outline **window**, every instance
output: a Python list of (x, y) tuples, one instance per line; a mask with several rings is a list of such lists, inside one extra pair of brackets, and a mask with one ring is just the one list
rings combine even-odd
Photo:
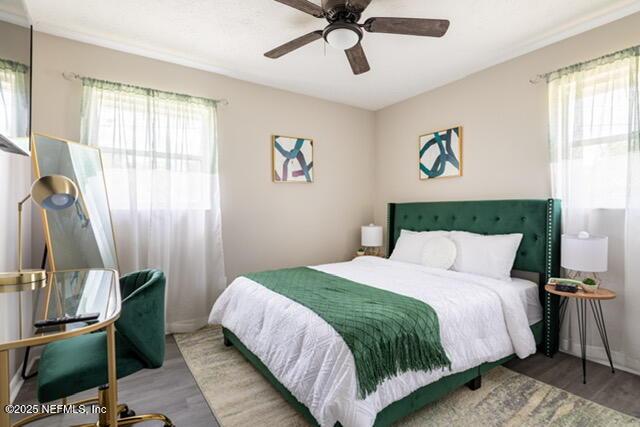
[(215, 144), (215, 105), (213, 101), (134, 87), (89, 80), (84, 87), (83, 116), (83, 142), (99, 147), (102, 151), (111, 204), (113, 209), (130, 209), (134, 206), (140, 209), (211, 209), (211, 175), (216, 173)]
[[(624, 295), (624, 304), (612, 307), (609, 314), (625, 320), (616, 325), (616, 335), (620, 337), (614, 357), (615, 363), (625, 365), (630, 369), (640, 370), (640, 344), (637, 326), (640, 320), (640, 294), (638, 284), (640, 277), (640, 185), (640, 45), (583, 63), (570, 66), (547, 75), (549, 94), (550, 151), (552, 171), (553, 196), (562, 199), (562, 233), (573, 234), (583, 231), (608, 237), (609, 270), (601, 273), (604, 285)], [(579, 346), (576, 337), (580, 334), (571, 323), (563, 331), (566, 339), (562, 349), (571, 352)], [(599, 347), (599, 351), (604, 354), (604, 348)]]
[(634, 100), (637, 95), (637, 70), (634, 58), (622, 58), (617, 60), (565, 75), (549, 82), (551, 158), (555, 197), (570, 199), (574, 206), (586, 208), (606, 208), (617, 209), (624, 208), (626, 203), (630, 134), (633, 126)]
[(196, 329), (205, 323), (214, 298), (226, 285), (222, 240), (219, 187), (216, 161), (216, 101), (87, 78), (82, 78), (83, 90), (81, 121), (81, 142), (101, 148), (121, 273), (156, 267), (165, 273), (167, 300), (175, 302), (167, 306), (167, 329), (172, 332)]
[(0, 133), (7, 136), (14, 137), (27, 136), (28, 106), (28, 99), (26, 85), (26, 75), (28, 68), (27, 66), (16, 62), (0, 59)]

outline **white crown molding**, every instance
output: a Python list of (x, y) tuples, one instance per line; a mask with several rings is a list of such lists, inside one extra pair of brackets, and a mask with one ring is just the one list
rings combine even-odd
[[(421, 94), (449, 84), (486, 69), (595, 28), (609, 23), (640, 11), (640, 0), (629, 0), (626, 4), (619, 6), (613, 6), (580, 19), (573, 21), (511, 49), (506, 50), (488, 59), (468, 72), (452, 75), (450, 79), (435, 86), (427, 86), (420, 92), (397, 101), (391, 102), (381, 106), (364, 106), (356, 101), (346, 104), (373, 111), (377, 111), (412, 98)], [(73, 40), (114, 50), (175, 64), (221, 75), (300, 94), (317, 97), (303, 91), (290, 89), (274, 82), (267, 76), (256, 75), (245, 72), (232, 70), (216, 65), (161, 50), (138, 46), (125, 42), (110, 40), (106, 38), (64, 28), (53, 24), (36, 21), (32, 23), (35, 31)], [(332, 99), (321, 97), (332, 102), (338, 102)], [(542, 72), (549, 70), (536, 70)]]
[(30, 27), (30, 22), (29, 18), (25, 16), (21, 16), (4, 10), (0, 10), (0, 21), (7, 22), (16, 25), (28, 28)]
[[(463, 79), (481, 71), (527, 54), (537, 50), (620, 19), (638, 12), (640, 12), (640, 0), (630, 0), (627, 4), (617, 7), (611, 7), (606, 10), (569, 23), (558, 29), (556, 29), (504, 52), (489, 59), (482, 64), (471, 71), (463, 74), (453, 75), (451, 79), (444, 83), (426, 88), (425, 90), (415, 95), (399, 101), (392, 103), (380, 108), (379, 110), (392, 106), (436, 89)], [(532, 78), (536, 72), (543, 73), (554, 70), (532, 70)]]
[(226, 75), (230, 75), (234, 72), (224, 68), (171, 53), (149, 48), (136, 46), (123, 42), (111, 40), (106, 38), (68, 29), (48, 23), (34, 22), (34, 31), (68, 39), (113, 50), (171, 63), (214, 73)]
[(605, 10), (568, 23), (561, 27), (548, 32), (504, 54), (504, 61), (515, 58), (577, 35), (610, 23), (640, 11), (640, 0), (630, 0), (626, 5), (615, 7), (610, 7)]
[[(271, 81), (268, 77), (261, 76), (249, 73), (231, 70), (226, 68), (171, 53), (149, 48), (136, 46), (124, 42), (109, 40), (105, 38), (67, 29), (62, 27), (45, 23), (36, 22), (33, 23), (35, 32), (47, 34), (113, 50), (182, 66), (228, 77), (251, 83), (270, 87), (307, 96), (316, 97), (311, 94), (295, 91)], [(338, 102), (329, 98), (322, 98), (331, 102)], [(346, 104), (361, 108), (365, 107), (353, 104)]]
[(25, 12), (25, 18), (27, 22), (28, 26), (30, 26), (32, 25), (32, 21), (29, 7), (28, 2), (27, 0), (20, 0), (21, 3)]

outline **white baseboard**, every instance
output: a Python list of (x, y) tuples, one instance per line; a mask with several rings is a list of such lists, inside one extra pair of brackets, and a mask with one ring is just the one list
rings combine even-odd
[(11, 394), (10, 395), (10, 402), (13, 403), (19, 392), (21, 388), (24, 383), (24, 381), (21, 376), (22, 364), (21, 364), (12, 379), (10, 385)]
[[(24, 383), (24, 381), (21, 376), (23, 364), (21, 363), (13, 377), (10, 383), (10, 388), (11, 392), (10, 397), (10, 401), (12, 404), (15, 400), (20, 390)], [(35, 363), (40, 357), (35, 357), (30, 360), (28, 367), (27, 372), (31, 372), (33, 368)]]
[[(601, 346), (586, 345), (587, 360), (604, 365), (609, 366), (608, 359), (604, 348)], [(613, 363), (615, 369), (625, 371), (636, 375), (640, 375), (640, 371), (628, 366), (627, 357), (624, 353), (616, 351), (611, 351)], [(574, 342), (564, 338), (560, 340), (560, 351), (579, 357), (581, 357), (581, 351), (579, 342)]]

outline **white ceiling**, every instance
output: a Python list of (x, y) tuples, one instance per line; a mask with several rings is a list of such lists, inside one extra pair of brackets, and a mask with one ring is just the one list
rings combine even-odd
[[(378, 109), (458, 79), (492, 65), (640, 10), (640, 0), (374, 0), (362, 17), (385, 16), (444, 18), (451, 20), (449, 32), (441, 39), (366, 33), (363, 42), (372, 70), (360, 76), (353, 76), (344, 54), (318, 41), (276, 60), (264, 58), (263, 53), (284, 42), (324, 26), (326, 22), (271, 0), (23, 0), (36, 30), (196, 67), (258, 83), (373, 110)], [(21, 0), (0, 0), (0, 8), (4, 4)]]

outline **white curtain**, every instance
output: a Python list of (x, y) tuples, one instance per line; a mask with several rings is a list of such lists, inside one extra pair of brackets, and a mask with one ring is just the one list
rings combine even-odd
[(22, 137), (27, 136), (28, 122), (28, 97), (26, 81), (27, 66), (16, 62), (0, 59), (0, 134), (10, 137)]
[[(639, 69), (640, 47), (635, 47), (552, 73), (548, 76), (552, 189), (554, 197), (563, 199), (563, 232), (573, 233), (583, 230), (609, 237), (609, 270), (603, 277), (603, 286), (615, 290), (618, 295), (617, 300), (602, 303), (614, 358), (614, 364), (632, 371), (640, 372), (640, 275), (640, 204)], [(561, 341), (563, 350), (578, 353), (579, 337), (570, 320), (562, 332)], [(588, 339), (588, 354), (601, 361), (607, 360), (595, 327), (591, 321)]]
[(167, 276), (166, 318), (168, 332), (185, 332), (194, 330), (206, 324), (210, 307), (226, 285), (223, 256), (216, 142), (216, 103), (211, 100), (84, 78), (83, 83), (81, 142), (101, 148), (116, 237), (120, 273), (150, 268), (160, 268)]
[[(0, 193), (0, 255), (0, 271), (15, 271), (18, 265), (18, 256), (15, 243), (17, 239), (17, 219), (16, 210), (17, 204), (29, 191), (31, 183), (31, 163), (29, 157), (17, 155), (0, 150), (0, 182), (2, 186)], [(0, 135), (11, 138), (26, 137), (28, 130), (28, 94), (26, 82), (28, 66), (0, 58)], [(31, 300), (29, 293), (25, 292), (21, 301), (17, 293), (3, 295), (0, 299), (0, 341), (15, 340), (20, 339), (20, 330), (31, 330), (31, 319), (29, 315)], [(24, 215), (23, 241), (27, 243), (24, 249), (25, 265), (30, 265), (29, 247), (31, 223), (29, 215)], [(22, 304), (23, 318), (19, 319), (19, 312), (18, 304)]]

